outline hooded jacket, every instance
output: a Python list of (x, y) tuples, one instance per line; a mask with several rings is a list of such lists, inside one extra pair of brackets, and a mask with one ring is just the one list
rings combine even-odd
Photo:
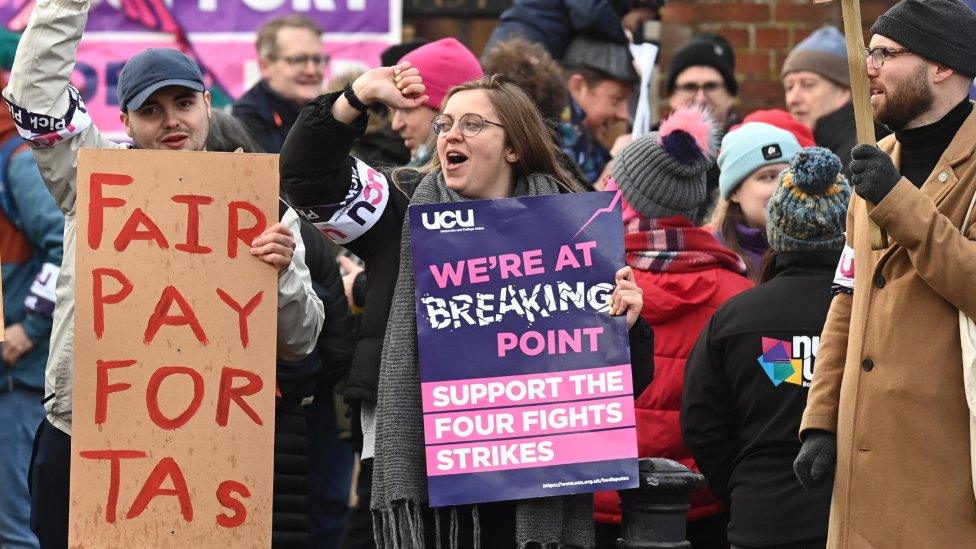
[(795, 477), (793, 463), (801, 447), (797, 435), (815, 365), (820, 336), (831, 299), (831, 286), (840, 251), (779, 253), (775, 260), (775, 277), (732, 298), (719, 308), (700, 336), (686, 364), (680, 421), (685, 441), (710, 488), (730, 509), (729, 542), (743, 546), (777, 546), (826, 537), (830, 494), (829, 483), (810, 491), (804, 490)]
[[(655, 376), (652, 384), (635, 399), (635, 410), (637, 423), (638, 453), (639, 457), (666, 457), (698, 471), (697, 467), (682, 437), (679, 418), (684, 379), (685, 363), (700, 333), (716, 309), (733, 296), (751, 287), (753, 282), (733, 271), (719, 266), (702, 268), (687, 266), (662, 272), (634, 268), (636, 282), (643, 290), (644, 306), (641, 315), (651, 326), (655, 334), (654, 347)], [(595, 515), (598, 522), (621, 523), (619, 498), (615, 492), (598, 492), (595, 501)], [(695, 520), (722, 512), (722, 505), (706, 488), (692, 496), (688, 520)], [(690, 222), (680, 217), (660, 221), (663, 226), (683, 227), (701, 233), (700, 238), (713, 244), (716, 249), (720, 246), (705, 229), (693, 228)]]

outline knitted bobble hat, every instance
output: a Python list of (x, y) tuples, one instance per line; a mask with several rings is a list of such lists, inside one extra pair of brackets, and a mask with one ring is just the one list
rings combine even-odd
[(796, 251), (818, 251), (839, 250), (843, 248), (845, 241), (844, 235), (848, 203), (851, 195), (851, 189), (845, 177), (840, 173), (842, 166), (840, 159), (828, 149), (820, 147), (802, 149), (794, 157), (789, 168), (780, 175), (779, 183), (767, 205), (767, 236), (771, 249), (779, 252)]
[(658, 132), (653, 132), (641, 137), (626, 147), (615, 160), (612, 171), (617, 184), (630, 206), (647, 219), (663, 218), (681, 215), (690, 219), (706, 199), (706, 173), (712, 165), (715, 153), (716, 129), (715, 123), (709, 114), (696, 108), (683, 108), (676, 111), (662, 123)]

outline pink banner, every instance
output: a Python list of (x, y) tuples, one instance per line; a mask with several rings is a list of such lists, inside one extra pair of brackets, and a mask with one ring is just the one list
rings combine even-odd
[(423, 407), (424, 413), (504, 407), (520, 405), (561, 402), (600, 397), (608, 397), (632, 394), (632, 379), (629, 364), (608, 367), (548, 373), (468, 379), (422, 383)]
[(425, 441), (428, 445), (519, 437), (590, 431), (594, 429), (632, 427), (636, 425), (632, 396), (628, 395), (624, 397), (571, 402), (559, 404), (494, 409), (475, 412), (465, 411), (442, 414), (425, 414)]
[(613, 430), (491, 442), (427, 447), (426, 451), (427, 473), (429, 477), (466, 473), (498, 471), (534, 467), (546, 467), (631, 458), (637, 459), (636, 441), (631, 427)]
[[(102, 33), (91, 38), (87, 36), (81, 41), (73, 82), (80, 91), (96, 126), (112, 138), (124, 139), (125, 135), (119, 117), (119, 110), (116, 92), (119, 73), (129, 57), (148, 48), (165, 47), (177, 47), (175, 40), (160, 33), (138, 33), (131, 39)], [(254, 41), (246, 37), (242, 39), (199, 40), (194, 43), (194, 52), (208, 70), (208, 77), (214, 78), (234, 97), (238, 97), (259, 78)], [(383, 41), (341, 42), (326, 39), (323, 50), (330, 54), (333, 60), (326, 73), (326, 82), (332, 74), (353, 70), (363, 70), (379, 65), (379, 54), (389, 45)]]

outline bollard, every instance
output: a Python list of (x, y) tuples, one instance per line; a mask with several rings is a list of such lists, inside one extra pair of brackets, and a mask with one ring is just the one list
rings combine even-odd
[(691, 544), (686, 539), (686, 516), (691, 495), (705, 486), (705, 480), (703, 476), (672, 460), (661, 458), (645, 458), (639, 460), (639, 488), (620, 491), (622, 510), (622, 537), (617, 542), (617, 549), (691, 549)]

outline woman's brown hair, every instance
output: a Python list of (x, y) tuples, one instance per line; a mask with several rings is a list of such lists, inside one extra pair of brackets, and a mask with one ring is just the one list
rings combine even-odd
[(732, 250), (742, 258), (747, 268), (747, 278), (756, 279), (756, 275), (760, 272), (760, 265), (755, 265), (751, 260), (749, 254), (744, 251), (740, 241), (737, 226), (747, 224), (745, 215), (739, 203), (731, 201), (728, 201), (727, 207), (721, 220), (718, 230), (726, 247)]
[[(457, 86), (449, 90), (441, 106), (441, 110), (455, 94), (467, 91), (481, 90), (486, 94), (504, 130), (506, 146), (512, 149), (519, 157), (513, 165), (513, 182), (532, 174), (543, 174), (554, 178), (560, 186), (568, 191), (577, 192), (582, 190), (574, 178), (557, 162), (557, 150), (538, 110), (524, 90), (496, 75), (490, 75)], [(424, 165), (416, 168), (399, 168), (392, 173), (394, 181), (398, 181), (404, 172), (413, 171), (425, 175), (442, 169), (436, 151)]]

